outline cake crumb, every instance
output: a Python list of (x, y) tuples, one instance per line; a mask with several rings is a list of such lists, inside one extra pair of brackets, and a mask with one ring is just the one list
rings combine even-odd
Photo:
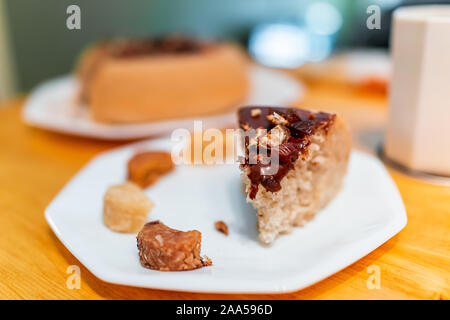
[(217, 231), (221, 232), (227, 236), (228, 236), (229, 233), (227, 224), (225, 222), (221, 221), (216, 221), (214, 225)]
[(207, 256), (205, 254), (202, 258), (202, 262), (204, 267), (207, 266), (212, 266), (213, 264), (212, 260)]

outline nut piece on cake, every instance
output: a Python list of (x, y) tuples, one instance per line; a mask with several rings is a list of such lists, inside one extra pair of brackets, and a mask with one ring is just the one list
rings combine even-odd
[(147, 215), (154, 205), (141, 189), (136, 185), (130, 182), (109, 187), (106, 192), (104, 198), (103, 219), (106, 226), (112, 230), (117, 232), (128, 233), (136, 233), (141, 229), (145, 222)]
[(200, 256), (201, 244), (201, 232), (194, 230), (185, 232), (169, 228), (160, 221), (147, 222), (137, 236), (137, 245), (139, 252), (140, 262), (142, 266), (150, 269), (164, 271), (179, 271), (196, 269), (205, 266), (213, 265), (211, 261), (208, 257), (203, 258)]
[(128, 179), (143, 188), (145, 188), (156, 182), (159, 178), (161, 176), (173, 170), (174, 166), (170, 153), (163, 151), (148, 151), (135, 154), (128, 162)]
[[(245, 189), (248, 194), (247, 199), (257, 211), (258, 221), (259, 241), (264, 244), (271, 244), (279, 234), (291, 232), (293, 226), (301, 226), (314, 217), (317, 212), (328, 204), (340, 190), (346, 172), (351, 146), (351, 137), (348, 129), (342, 118), (336, 115), (320, 112), (316, 113), (302, 109), (275, 107), (257, 107), (260, 111), (259, 115), (255, 117), (252, 111), (256, 107), (248, 107), (239, 109), (239, 119), (240, 127), (245, 130), (255, 129), (259, 130), (264, 129), (268, 131), (266, 135), (246, 140), (245, 147), (245, 162), (241, 164), (242, 176)], [(278, 168), (275, 172), (269, 170), (271, 163), (263, 162), (268, 159), (251, 153), (255, 150), (264, 150), (271, 159), (277, 159), (279, 163)]]

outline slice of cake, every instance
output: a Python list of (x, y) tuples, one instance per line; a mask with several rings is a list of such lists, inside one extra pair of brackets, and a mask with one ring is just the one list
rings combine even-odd
[(271, 244), (279, 234), (291, 232), (293, 226), (302, 226), (331, 201), (340, 189), (346, 172), (351, 146), (351, 137), (345, 122), (338, 115), (292, 108), (272, 107), (246, 107), (239, 110), (239, 123), (245, 134), (245, 159), (241, 165), (242, 177), (248, 200), (257, 211), (258, 221), (259, 241), (264, 244)]
[(95, 121), (110, 123), (131, 123), (155, 121), (179, 118), (211, 115), (232, 111), (247, 96), (249, 85), (247, 74), (247, 59), (240, 48), (228, 43), (210, 42), (179, 36), (172, 36), (163, 38), (110, 40), (93, 46), (83, 54), (78, 65), (77, 74), (80, 84), (79, 98), (89, 107), (90, 114)]

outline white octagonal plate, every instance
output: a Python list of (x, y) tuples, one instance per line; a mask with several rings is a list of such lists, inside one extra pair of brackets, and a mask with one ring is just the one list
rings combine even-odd
[[(126, 175), (126, 162), (138, 148), (171, 150), (172, 143), (167, 138), (132, 145), (105, 153), (93, 159), (69, 182), (46, 209), (46, 219), (57, 236), (71, 252), (82, 263), (96, 276), (105, 281), (118, 284), (163, 289), (205, 292), (225, 292), (268, 293), (293, 291), (304, 288), (335, 273), (368, 254), (400, 231), (407, 223), (406, 213), (399, 193), (382, 163), (372, 156), (356, 151), (352, 152), (348, 175), (341, 193), (305, 227), (295, 229), (291, 234), (282, 236), (270, 247), (261, 246), (257, 240), (255, 211), (246, 201), (242, 192), (238, 167), (234, 165), (212, 166), (177, 166), (175, 170), (145, 191), (156, 205), (147, 220), (161, 220), (170, 227), (182, 230), (198, 229), (202, 234), (202, 254), (208, 255), (213, 260), (213, 266), (190, 271), (176, 272), (161, 272), (143, 268), (139, 262), (135, 235), (114, 233), (104, 226), (102, 219), (102, 201), (104, 193), (108, 186), (124, 182)], [(216, 220), (224, 220), (230, 228), (230, 234), (227, 238), (213, 228)]]

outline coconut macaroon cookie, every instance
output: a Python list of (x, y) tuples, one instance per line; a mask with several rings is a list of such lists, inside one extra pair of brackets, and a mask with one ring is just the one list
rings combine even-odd
[(232, 44), (201, 41), (178, 36), (164, 38), (112, 40), (95, 45), (84, 53), (79, 63), (77, 72), (81, 87), (80, 92), (80, 99), (87, 104), (94, 120), (109, 123), (135, 123), (215, 114), (230, 111), (246, 97), (249, 86), (246, 67), (247, 61), (241, 50)]
[(131, 182), (127, 182), (122, 184), (111, 186), (108, 188), (104, 196), (103, 219), (104, 222), (107, 227), (116, 232), (127, 233), (136, 233), (141, 229), (145, 222), (148, 214), (154, 205), (150, 199), (145, 194), (140, 187)]
[[(242, 177), (248, 199), (257, 211), (259, 239), (262, 244), (271, 244), (279, 234), (290, 232), (293, 226), (302, 226), (331, 201), (341, 188), (343, 178), (346, 173), (351, 146), (351, 137), (348, 129), (342, 118), (337, 115), (292, 108), (270, 107), (247, 107), (239, 110), (239, 126), (246, 131), (245, 146), (245, 161), (241, 165)], [(277, 159), (278, 166), (270, 168), (273, 164), (269, 160)], [(252, 128), (254, 134), (248, 134)]]

